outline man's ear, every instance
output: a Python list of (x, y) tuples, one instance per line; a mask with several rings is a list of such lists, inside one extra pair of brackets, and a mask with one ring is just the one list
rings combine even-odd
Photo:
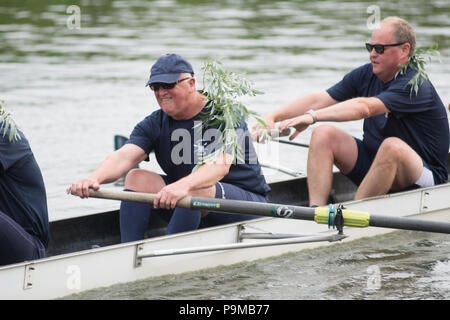
[(186, 80), (189, 84), (189, 88), (191, 92), (195, 92), (196, 90), (196, 79), (197, 78), (193, 77), (188, 80)]
[(409, 54), (411, 49), (411, 45), (407, 42), (406, 43), (402, 45), (402, 54), (406, 55), (409, 59)]

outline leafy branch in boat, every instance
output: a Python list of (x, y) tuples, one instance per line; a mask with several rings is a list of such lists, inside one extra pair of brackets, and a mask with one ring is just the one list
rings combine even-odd
[(208, 112), (202, 112), (200, 117), (202, 129), (207, 129), (208, 127), (217, 126), (221, 133), (221, 137), (222, 141), (218, 144), (220, 147), (210, 154), (202, 157), (194, 170), (207, 161), (212, 161), (217, 159), (218, 155), (225, 152), (232, 155), (232, 161), (243, 161), (244, 155), (239, 140), (238, 134), (236, 129), (243, 121), (247, 121), (250, 116), (254, 117), (258, 122), (264, 125), (264, 121), (258, 117), (257, 113), (248, 109), (239, 99), (244, 96), (254, 96), (264, 93), (253, 88), (253, 83), (239, 74), (223, 70), (221, 61), (217, 60), (206, 61), (203, 67), (203, 92), (210, 102)]

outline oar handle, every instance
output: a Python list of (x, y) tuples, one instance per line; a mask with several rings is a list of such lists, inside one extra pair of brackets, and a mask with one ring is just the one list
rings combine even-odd
[(291, 133), (291, 128), (287, 128), (282, 131), (280, 133), (278, 129), (269, 129), (261, 130), (260, 132), (252, 134), (252, 139), (259, 142), (260, 143), (264, 143), (267, 135), (271, 138), (275, 139), (279, 137), (285, 137), (290, 135)]
[(286, 128), (282, 131), (280, 133), (278, 129), (271, 129), (269, 132), (269, 134), (272, 138), (281, 137), (289, 136), (291, 134), (291, 130), (290, 128)]
[[(125, 201), (146, 203), (153, 204), (156, 194), (135, 192), (131, 192), (114, 190), (110, 190), (106, 189), (98, 190), (89, 189), (89, 196), (95, 198), (99, 198), (115, 200)], [(177, 207), (187, 208), (190, 209), (191, 207), (191, 196), (188, 196), (181, 199), (177, 202)]]

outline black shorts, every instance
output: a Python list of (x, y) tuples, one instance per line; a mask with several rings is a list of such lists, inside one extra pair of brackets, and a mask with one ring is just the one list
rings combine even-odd
[[(360, 185), (365, 176), (369, 170), (372, 164), (376, 154), (376, 152), (371, 151), (360, 139), (354, 138), (357, 144), (358, 151), (358, 155), (357, 160), (355, 166), (349, 174), (345, 175), (358, 186)], [(413, 184), (403, 190), (410, 190), (419, 188), (424, 186)], [(431, 171), (430, 166), (422, 159), (423, 167)]]
[(372, 164), (375, 157), (376, 153), (367, 148), (363, 141), (357, 138), (354, 138), (357, 144), (358, 152), (357, 160), (355, 165), (351, 172), (346, 175), (348, 178), (358, 186), (360, 185), (365, 176), (369, 170)]
[[(241, 188), (231, 184), (223, 182), (217, 182), (215, 185), (216, 191), (215, 198), (221, 199), (238, 200), (257, 202), (266, 202), (268, 201), (267, 197)], [(240, 214), (234, 214), (209, 211), (207, 215), (201, 219), (200, 228), (213, 226), (258, 218), (259, 216)], [(152, 209), (152, 213), (155, 213), (168, 222), (169, 222), (173, 214), (173, 210), (161, 209)], [(170, 183), (166, 175), (160, 175), (166, 184), (167, 185)]]

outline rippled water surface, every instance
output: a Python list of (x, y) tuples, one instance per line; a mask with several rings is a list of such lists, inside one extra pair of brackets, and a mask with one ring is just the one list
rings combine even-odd
[[(72, 182), (88, 175), (113, 148), (113, 135), (118, 134), (128, 135), (135, 124), (158, 107), (153, 95), (144, 87), (150, 67), (159, 56), (168, 52), (179, 53), (192, 62), (201, 83), (201, 67), (206, 59), (221, 58), (226, 69), (246, 74), (264, 94), (245, 101), (248, 107), (263, 114), (303, 94), (323, 90), (340, 80), (345, 73), (369, 60), (364, 44), (370, 37), (368, 8), (373, 1), (237, 1), (115, 1), (99, 0), (61, 1), (57, 0), (31, 1), (1, 0), (0, 8), (0, 96), (29, 139), (43, 173), (47, 188), (50, 218), (54, 220), (119, 207), (114, 201), (83, 200), (65, 195), (64, 189)], [(84, 298), (196, 298), (281, 299), (338, 298), (394, 298), (407, 299), (430, 298), (449, 298), (449, 253), (447, 237), (408, 233), (396, 233), (376, 240), (358, 241), (342, 250), (340, 246), (204, 272), (156, 279), (89, 293)], [(410, 21), (416, 30), (419, 46), (439, 45), (442, 62), (434, 61), (428, 68), (430, 77), (446, 106), (450, 103), (450, 85), (448, 79), (450, 72), (450, 2), (446, 0), (376, 1), (382, 18), (391, 15), (398, 15)], [(280, 151), (280, 165), (300, 170), (304, 167), (298, 149), (284, 145)], [(378, 266), (382, 281), (379, 289), (367, 289), (367, 281), (373, 265)], [(66, 11), (72, 4), (80, 8), (80, 29), (74, 29), (72, 15)], [(338, 124), (358, 137), (361, 133), (361, 121)], [(310, 132), (306, 132), (296, 140), (308, 143)], [(151, 162), (148, 167), (157, 169)]]
[(291, 300), (296, 299), (396, 299), (450, 299), (450, 240), (447, 236), (408, 232), (397, 232), (388, 235), (335, 245), (329, 247), (288, 254), (279, 257), (227, 267), (221, 267), (209, 270), (161, 277), (89, 291), (85, 293), (68, 297), (73, 299), (241, 299)]

